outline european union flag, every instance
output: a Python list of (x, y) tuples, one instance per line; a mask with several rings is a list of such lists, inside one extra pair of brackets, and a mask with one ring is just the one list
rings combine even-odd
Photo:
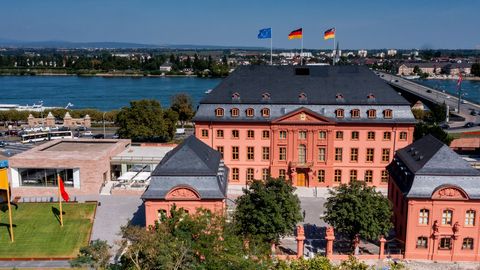
[(260, 30), (259, 31), (257, 38), (258, 36), (258, 39), (268, 39), (272, 37), (271, 28), (265, 28)]

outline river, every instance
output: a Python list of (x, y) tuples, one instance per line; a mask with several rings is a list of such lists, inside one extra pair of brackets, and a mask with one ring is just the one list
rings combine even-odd
[(73, 104), (73, 108), (95, 108), (104, 111), (121, 108), (128, 105), (130, 100), (149, 99), (156, 99), (160, 101), (162, 106), (169, 106), (171, 96), (178, 93), (188, 93), (196, 104), (198, 103), (208, 89), (212, 89), (218, 85), (221, 79), (209, 79), (193, 77), (160, 77), (150, 78), (115, 77), (111, 78), (99, 77), (55, 76), (0, 76), (0, 104), (11, 104), (30, 105), (43, 101), (44, 106), (65, 107), (69, 102)]
[[(420, 79), (416, 80), (416, 82), (435, 89), (449, 93), (453, 95), (458, 95), (457, 89), (457, 80), (452, 80)], [(480, 81), (476, 80), (463, 80), (461, 86), (462, 91), (464, 99), (469, 100), (478, 104), (480, 104)]]

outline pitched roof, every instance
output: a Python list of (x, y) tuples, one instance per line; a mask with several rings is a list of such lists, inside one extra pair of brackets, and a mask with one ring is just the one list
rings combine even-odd
[[(341, 104), (370, 105), (374, 104), (385, 105), (408, 105), (409, 103), (390, 86), (366, 67), (359, 66), (268, 66), (252, 65), (239, 67), (207, 95), (202, 99), (201, 104), (223, 104), (227, 103), (246, 104), (313, 104), (332, 105)], [(375, 95), (373, 100), (366, 98), (371, 94)], [(240, 96), (235, 99), (231, 97), (236, 93)], [(337, 98), (338, 93), (342, 95), (342, 99)], [(299, 98), (303, 92), (305, 98)], [(267, 99), (263, 94), (269, 94)]]
[(452, 186), (457, 187), (466, 192), (469, 198), (474, 199), (480, 199), (480, 172), (471, 166), (447, 146), (431, 135), (427, 135), (404, 148), (397, 151), (395, 160), (391, 163), (387, 167), (394, 181), (406, 197), (413, 198), (431, 198), (432, 194), (439, 188), (443, 186)]
[(194, 136), (191, 136), (186, 139), (178, 146), (169, 152), (166, 155), (152, 173), (152, 176), (200, 176), (217, 175), (218, 170), (221, 159), (221, 154), (214, 150)]
[(397, 155), (409, 169), (413, 173), (417, 175), (422, 174), (446, 175), (459, 176), (457, 175), (474, 176), (480, 175), (479, 171), (475, 169), (447, 146), (433, 136), (429, 134), (418, 140), (406, 147), (397, 151)]

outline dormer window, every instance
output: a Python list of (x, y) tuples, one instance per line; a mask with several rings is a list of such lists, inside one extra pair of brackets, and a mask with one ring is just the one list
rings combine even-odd
[(371, 109), (367, 111), (368, 118), (372, 119), (376, 118), (376, 110), (372, 109)]
[(375, 95), (371, 93), (367, 96), (367, 100), (370, 102), (374, 102), (375, 100)]
[(389, 119), (391, 119), (393, 117), (393, 113), (391, 109), (387, 109), (383, 111), (384, 118)]
[(253, 108), (249, 108), (247, 109), (246, 110), (246, 116), (249, 117), (254, 117), (254, 110)]
[(263, 108), (261, 111), (261, 113), (264, 118), (268, 118), (270, 115), (270, 110), (267, 108)]
[(336, 96), (336, 101), (339, 102), (343, 102), (344, 101), (344, 97), (343, 94), (339, 93), (337, 93)]
[(232, 99), (233, 101), (237, 101), (240, 100), (240, 94), (237, 92), (236, 92), (232, 94)]
[(335, 114), (337, 118), (343, 118), (344, 116), (344, 110), (342, 109), (337, 109), (336, 111), (335, 109)]
[(262, 101), (268, 101), (272, 98), (271, 97), (270, 93), (266, 92), (262, 94)]
[(232, 108), (231, 111), (231, 116), (234, 117), (238, 117), (239, 115), (239, 109), (237, 108)]
[(351, 118), (359, 118), (360, 116), (360, 110), (358, 109), (354, 109), (352, 110), (351, 111)]
[(222, 108), (217, 108), (216, 107), (215, 112), (216, 117), (223, 117), (224, 115), (224, 109)]
[(300, 102), (305, 101), (307, 100), (307, 95), (303, 92), (298, 95), (299, 101), (302, 101)]

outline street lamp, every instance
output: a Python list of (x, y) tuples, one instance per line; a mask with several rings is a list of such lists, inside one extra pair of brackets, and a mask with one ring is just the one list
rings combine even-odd
[(105, 123), (105, 116), (106, 112), (104, 112), (102, 117), (103, 123), (103, 138), (105, 139), (106, 138)]

